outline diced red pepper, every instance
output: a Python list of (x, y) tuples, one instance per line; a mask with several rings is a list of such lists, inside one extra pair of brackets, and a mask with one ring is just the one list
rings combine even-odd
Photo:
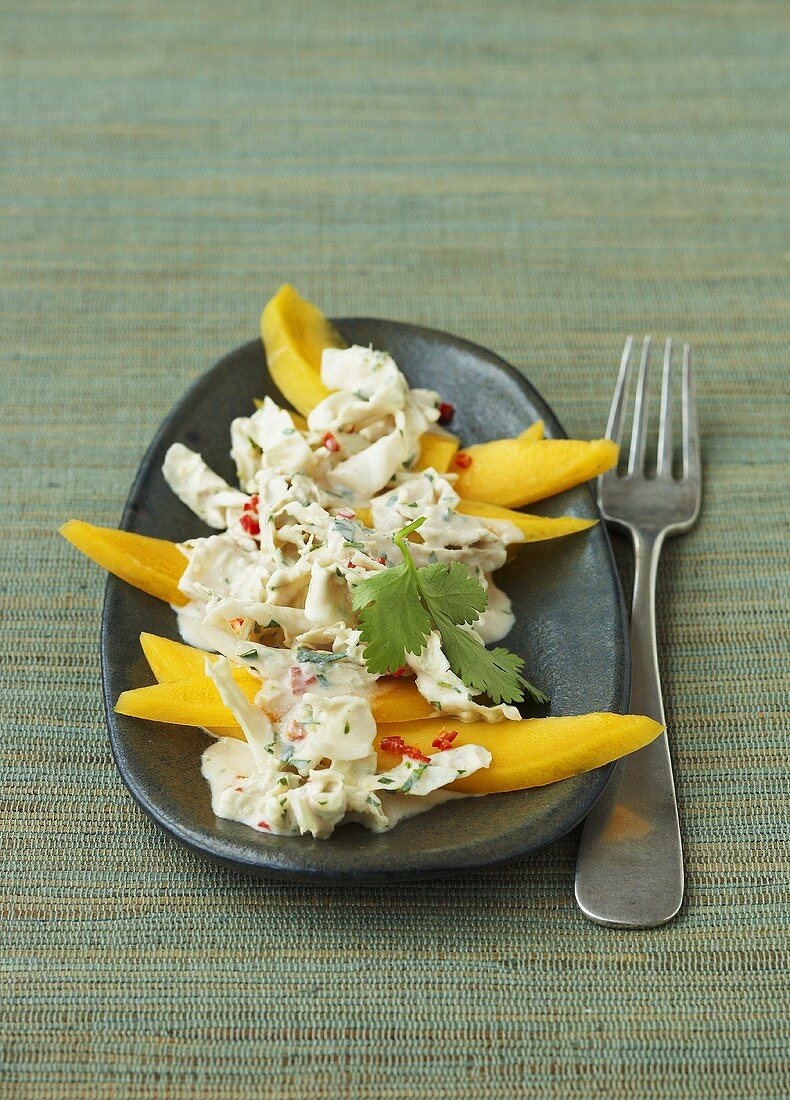
[(243, 509), (245, 513), (249, 512), (256, 513), (258, 512), (259, 498), (258, 494), (254, 494), (247, 503), (244, 504)]
[(270, 825), (265, 821), (260, 821), (256, 824), (258, 828), (266, 831), (270, 831)]
[(383, 752), (387, 752), (395, 754), (402, 754), (405, 747), (405, 743), (401, 737), (393, 735), (383, 738), (380, 743), (380, 747)]
[(322, 441), (325, 448), (329, 451), (334, 453), (340, 451), (340, 445), (333, 434), (333, 433), (327, 431)]
[(349, 560), (346, 564), (346, 568), (351, 569), (357, 568), (354, 562), (349, 559)]
[(466, 453), (461, 452), (461, 453), (456, 454), (454, 461), (456, 466), (463, 468), (467, 468), (471, 465), (473, 460), (471, 456)]
[(403, 750), (403, 754), (421, 763), (430, 763), (430, 757), (426, 756), (417, 746), (405, 745)]
[(240, 525), (246, 533), (254, 537), (260, 535), (260, 526), (257, 518), (250, 513), (244, 513), (240, 518)]
[(432, 745), (439, 750), (443, 751), (450, 748), (458, 735), (458, 731), (452, 730), (442, 729), (438, 737), (432, 741)]
[(405, 756), (423, 763), (430, 763), (430, 757), (426, 756), (418, 747), (406, 744), (400, 736), (394, 735), (383, 738), (380, 743), (380, 747), (383, 752), (391, 753), (397, 755)]
[(316, 675), (306, 676), (303, 670), (296, 665), (289, 670), (289, 686), (291, 693), (295, 695), (302, 694), (308, 687), (316, 682)]
[(379, 556), (377, 560), (379, 564), (386, 565), (387, 563), (386, 557), (382, 556)]
[(446, 424), (450, 423), (454, 415), (455, 409), (453, 405), (443, 401), (439, 406), (439, 424)]
[(393, 677), (398, 678), (402, 677), (408, 670), (408, 666), (401, 666), (392, 673)]
[(260, 533), (260, 526), (257, 518), (251, 514), (247, 513), (240, 518), (240, 525), (245, 532), (253, 536), (258, 536)]

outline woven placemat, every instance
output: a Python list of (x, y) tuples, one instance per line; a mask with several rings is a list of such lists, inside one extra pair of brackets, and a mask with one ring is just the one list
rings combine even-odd
[[(788, 376), (788, 6), (779, 2), (689, 3), (347, 2), (36, 0), (0, 6), (0, 412), (3, 952), (0, 1096), (36, 1100), (179, 1098), (442, 1100), (785, 1097), (790, 1094), (788, 964), (787, 592)], [(103, 577), (54, 534), (69, 515), (114, 524), (143, 451), (158, 423), (190, 380), (228, 349), (254, 336), (261, 303), (286, 279), (331, 313), (395, 317), (446, 329), (493, 348), (529, 375), (575, 435), (600, 435), (625, 333), (687, 338), (695, 345), (706, 474), (704, 514), (697, 530), (666, 548), (659, 593), (660, 645), (687, 852), (688, 900), (680, 919), (662, 931), (621, 934), (588, 925), (572, 903), (575, 836), (508, 868), (443, 882), (355, 891), (252, 881), (203, 863), (158, 833), (127, 796), (110, 758), (100, 695), (97, 645)]]

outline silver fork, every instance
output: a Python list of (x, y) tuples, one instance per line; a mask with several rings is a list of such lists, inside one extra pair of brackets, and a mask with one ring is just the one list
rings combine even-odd
[[(603, 794), (586, 818), (578, 854), (575, 884), (576, 900), (586, 916), (598, 924), (622, 928), (651, 928), (673, 919), (682, 904), (684, 885), (683, 859), (676, 798), (666, 731), (651, 744), (621, 760)], [(631, 713), (645, 714), (665, 724), (657, 657), (655, 627), (655, 589), (658, 560), (665, 537), (687, 532), (698, 517), (701, 499), (701, 471), (699, 441), (689, 345), (684, 345), (682, 364), (682, 437), (683, 471), (679, 480), (673, 477), (672, 376), (672, 340), (665, 343), (656, 476), (644, 475), (648, 417), (650, 337), (644, 338), (637, 381), (627, 474), (619, 477), (615, 469), (598, 478), (598, 503), (606, 521), (630, 532), (634, 542), (635, 572), (630, 634), (632, 658)], [(632, 337), (627, 338), (607, 427), (607, 436), (621, 443), (631, 370)]]

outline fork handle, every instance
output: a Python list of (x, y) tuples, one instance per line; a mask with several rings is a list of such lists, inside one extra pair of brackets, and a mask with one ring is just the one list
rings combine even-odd
[[(577, 902), (586, 916), (596, 923), (617, 928), (649, 928), (665, 923), (675, 917), (683, 900), (684, 876), (678, 813), (667, 735), (664, 731), (654, 742), (617, 762), (612, 778), (585, 821), (577, 859), (575, 890)], [(658, 561), (664, 537), (634, 533), (635, 573), (630, 635), (632, 660), (631, 713), (644, 714), (664, 724), (664, 713), (659, 676), (655, 628), (655, 586)]]

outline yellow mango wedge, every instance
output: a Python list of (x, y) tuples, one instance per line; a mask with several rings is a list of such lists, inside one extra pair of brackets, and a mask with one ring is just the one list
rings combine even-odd
[(377, 724), (403, 723), (439, 716), (437, 711), (422, 697), (412, 679), (386, 677), (377, 681), (371, 701), (371, 710)]
[(542, 517), (511, 510), (494, 504), (462, 499), (457, 508), (458, 513), (484, 518), (507, 521), (518, 527), (522, 534), (525, 542), (534, 542), (548, 540), (586, 530), (595, 525), (597, 521), (568, 516), (560, 517)]
[(451, 471), (457, 473), (456, 491), (465, 499), (496, 504), (511, 508), (518, 508), (561, 492), (592, 479), (615, 465), (618, 457), (618, 445), (607, 439), (589, 441), (541, 439), (530, 442), (517, 438), (497, 440), (469, 447), (455, 456)]
[[(206, 674), (126, 691), (119, 696), (114, 709), (120, 714), (166, 723), (211, 727), (237, 728), (240, 739), (245, 739), (231, 710), (224, 705), (212, 680)], [(262, 684), (245, 669), (234, 669), (232, 676), (249, 701), (253, 701)]]
[(380, 750), (382, 738), (395, 735), (429, 755), (437, 751), (431, 744), (443, 727), (458, 731), (453, 747), (471, 743), (483, 746), (493, 754), (491, 766), (452, 784), (448, 789), (470, 794), (484, 794), (517, 790), (549, 784), (596, 768), (642, 748), (660, 734), (663, 727), (649, 717), (608, 713), (593, 713), (579, 716), (526, 719), (518, 722), (486, 723), (454, 723), (445, 719), (414, 722), (379, 727), (376, 740), (380, 768), (391, 768), (400, 758)]
[(324, 348), (346, 346), (339, 334), (320, 310), (302, 298), (292, 286), (284, 284), (266, 305), (261, 316), (261, 335), (264, 346), (269, 373), (286, 400), (304, 416), (330, 393), (320, 379), (321, 356)]
[(140, 635), (140, 643), (150, 668), (159, 684), (205, 675), (205, 660), (209, 654), (204, 650), (176, 641), (143, 631)]
[(460, 445), (459, 439), (449, 433), (445, 434), (425, 432), (420, 439), (420, 453), (414, 467), (417, 471), (432, 468), (441, 473), (447, 472)]
[(544, 422), (541, 420), (537, 420), (520, 434), (518, 438), (525, 443), (531, 443), (544, 438)]
[(143, 591), (170, 604), (183, 605), (188, 601), (178, 588), (178, 582), (187, 564), (187, 560), (175, 543), (120, 530), (96, 526), (77, 520), (69, 520), (61, 526), (60, 533), (80, 551), (114, 575)]

